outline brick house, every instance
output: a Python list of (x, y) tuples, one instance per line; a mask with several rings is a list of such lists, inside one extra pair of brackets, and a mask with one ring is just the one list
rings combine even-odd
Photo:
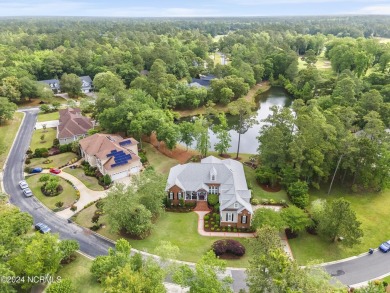
[(80, 140), (80, 148), (82, 156), (91, 166), (98, 168), (100, 172), (104, 175), (108, 174), (113, 181), (119, 179), (127, 177), (133, 174), (139, 173), (142, 168), (142, 164), (138, 155), (138, 141), (132, 138), (127, 138), (125, 139), (118, 135), (106, 134), (100, 134), (98, 133)]
[(59, 124), (57, 128), (57, 138), (59, 141), (60, 145), (68, 144), (81, 138), (85, 137), (89, 129), (94, 127), (91, 119), (82, 115), (80, 108), (69, 108), (65, 109), (60, 109), (59, 112), (60, 117), (59, 120)]
[(166, 188), (167, 196), (175, 205), (179, 204), (179, 200), (182, 199), (186, 202), (190, 202), (207, 201), (208, 194), (217, 194), (219, 197), (220, 208), (221, 226), (229, 226), (241, 228), (249, 228), (253, 212), (252, 207), (250, 203), (251, 193), (247, 186), (245, 175), (242, 163), (231, 159), (222, 160), (212, 156), (209, 157), (202, 159), (200, 163), (189, 163), (172, 167), (170, 170)]

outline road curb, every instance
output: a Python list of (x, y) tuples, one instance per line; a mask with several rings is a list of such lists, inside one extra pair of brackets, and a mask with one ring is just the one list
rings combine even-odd
[[(344, 262), (358, 258), (368, 254), (368, 252), (367, 252), (354, 256), (353, 256), (339, 260), (323, 263), (316, 265), (319, 266), (326, 266), (330, 265)], [(374, 249), (373, 248), (374, 252), (375, 252), (379, 250), (378, 248)]]
[(6, 158), (4, 162), (0, 178), (0, 191), (6, 192), (5, 191), (3, 183), (3, 175), (8, 161), (9, 155), (11, 152), (13, 148), (20, 131), (26, 116), (26, 113), (22, 111), (17, 110), (16, 112), (18, 112), (23, 113), (23, 117), (21, 121), (20, 125), (17, 131), (12, 144), (9, 150)]

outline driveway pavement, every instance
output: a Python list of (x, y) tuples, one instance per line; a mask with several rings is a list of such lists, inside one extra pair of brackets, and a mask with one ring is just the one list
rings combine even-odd
[(46, 124), (46, 128), (54, 128), (58, 126), (59, 124), (59, 120), (50, 120), (52, 121), (37, 122), (35, 125), (35, 129), (42, 129), (44, 124), (45, 126)]
[[(80, 197), (75, 206), (77, 206), (77, 210), (73, 211), (68, 208), (56, 213), (60, 218), (68, 219), (74, 215), (78, 211), (82, 210), (86, 205), (99, 199), (99, 198), (103, 198), (107, 195), (106, 191), (95, 191), (88, 188), (77, 178), (71, 174), (64, 172), (62, 172), (56, 175), (70, 181), (77, 189), (80, 193)], [(49, 173), (49, 170), (43, 170), (42, 174), (43, 173)]]

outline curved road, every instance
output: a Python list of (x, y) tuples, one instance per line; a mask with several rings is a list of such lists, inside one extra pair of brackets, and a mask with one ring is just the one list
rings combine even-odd
[(23, 194), (18, 184), (19, 181), (25, 179), (22, 172), (23, 167), (24, 155), (29, 147), (33, 130), (36, 122), (38, 109), (25, 110), (25, 117), (17, 137), (9, 155), (4, 172), (3, 180), (5, 192), (10, 195), (10, 202), (18, 207), (23, 211), (27, 212), (33, 216), (35, 222), (44, 222), (51, 228), (54, 233), (59, 233), (61, 239), (74, 239), (78, 241), (80, 245), (80, 251), (90, 256), (94, 257), (107, 254), (108, 248), (115, 246), (110, 242), (97, 236), (88, 230), (67, 222), (48, 209), (38, 200), (34, 197), (26, 198)]
[[(38, 109), (25, 110), (25, 117), (19, 131), (9, 155), (7, 163), (5, 167), (3, 179), (4, 187), (5, 191), (10, 195), (10, 202), (18, 207), (23, 211), (30, 213), (33, 217), (35, 222), (43, 222), (49, 225), (54, 233), (59, 233), (61, 239), (76, 239), (80, 244), (80, 251), (90, 256), (95, 257), (99, 255), (106, 255), (109, 248), (114, 246), (112, 243), (92, 233), (88, 230), (67, 222), (48, 209), (39, 201), (35, 197), (25, 198), (18, 184), (19, 181), (24, 179), (22, 171), (23, 166), (24, 156), (29, 146), (32, 134), (37, 118)], [(364, 255), (335, 263), (324, 265), (325, 270), (344, 284), (349, 285), (358, 284), (390, 273), (390, 253), (386, 254), (377, 251), (372, 255)], [(236, 292), (245, 287), (245, 271), (241, 269), (228, 269), (234, 280), (233, 287)]]

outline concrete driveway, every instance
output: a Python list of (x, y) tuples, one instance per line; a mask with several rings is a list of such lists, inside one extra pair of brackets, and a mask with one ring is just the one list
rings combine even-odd
[(58, 126), (59, 124), (59, 120), (53, 120), (51, 121), (37, 122), (35, 126), (35, 129), (42, 129), (44, 124), (45, 126), (46, 124), (46, 128), (54, 128)]

